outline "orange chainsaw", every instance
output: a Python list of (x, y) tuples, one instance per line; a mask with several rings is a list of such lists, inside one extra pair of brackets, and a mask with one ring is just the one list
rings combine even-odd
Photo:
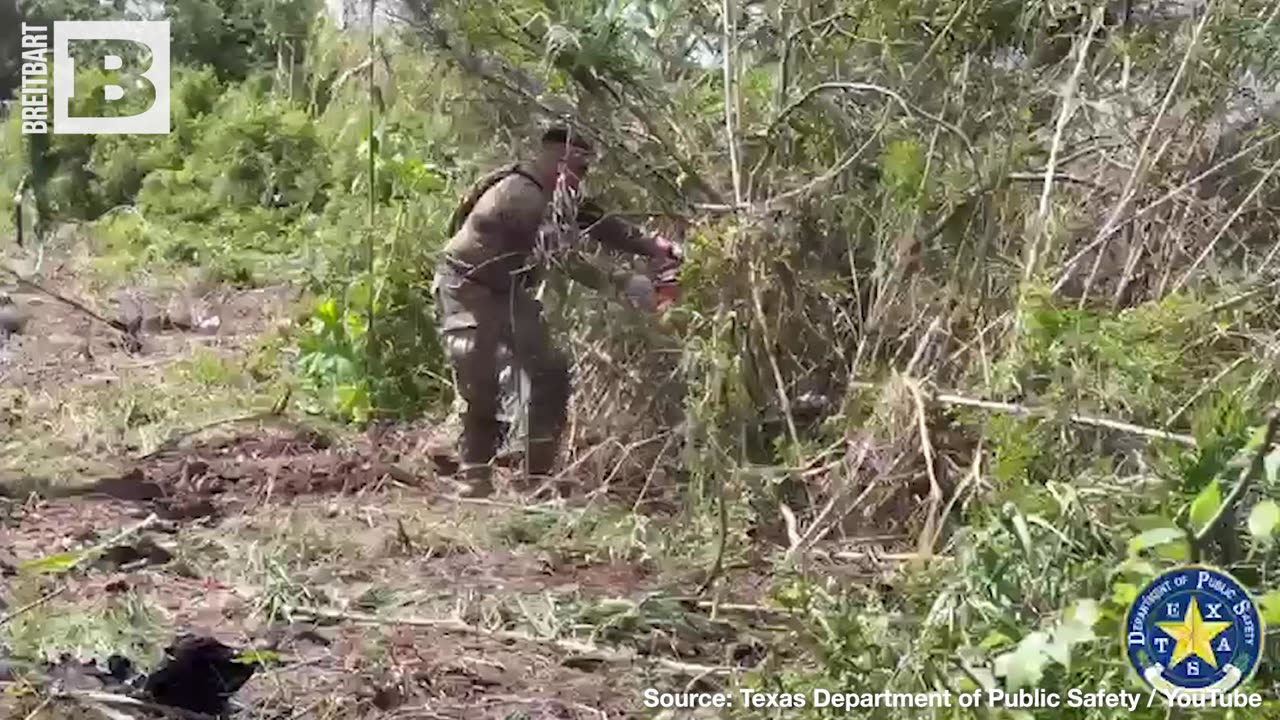
[(683, 252), (680, 246), (664, 237), (660, 236), (657, 242), (667, 250), (668, 254), (666, 258), (652, 260), (650, 267), (650, 278), (653, 284), (656, 301), (656, 311), (661, 314), (677, 301), (679, 296), (679, 272), (683, 262)]

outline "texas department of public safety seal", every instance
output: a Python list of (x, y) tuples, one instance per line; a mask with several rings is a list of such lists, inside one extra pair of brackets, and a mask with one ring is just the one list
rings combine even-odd
[(1163, 573), (1143, 588), (1128, 612), (1125, 625), (1127, 655), (1131, 664), (1147, 683), (1167, 697), (1231, 692), (1254, 673), (1262, 652), (1263, 626), (1256, 605), (1241, 584), (1224, 572), (1203, 566), (1186, 566)]

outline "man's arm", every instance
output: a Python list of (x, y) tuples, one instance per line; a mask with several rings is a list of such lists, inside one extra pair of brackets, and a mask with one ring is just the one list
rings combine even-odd
[(596, 202), (588, 200), (583, 203), (578, 212), (579, 225), (591, 237), (611, 248), (632, 254), (653, 257), (661, 257), (667, 253), (666, 248), (631, 224), (615, 216), (608, 216)]
[(598, 292), (615, 292), (619, 291), (631, 273), (618, 270), (606, 270), (593, 263), (579, 251), (571, 249), (561, 257), (563, 271), (573, 280)]

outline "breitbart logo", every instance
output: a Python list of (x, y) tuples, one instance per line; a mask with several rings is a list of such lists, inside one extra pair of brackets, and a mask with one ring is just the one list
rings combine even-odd
[[(27, 134), (158, 134), (170, 133), (170, 30), (168, 21), (56, 21), (51, 26), (21, 23), (22, 49), (20, 100), (22, 133)], [(101, 70), (119, 73), (114, 84), (102, 86), (104, 105), (109, 107), (127, 96), (144, 92), (147, 86), (154, 90), (154, 100), (148, 108), (136, 115), (103, 117), (70, 115), (70, 106), (76, 90), (76, 59), (70, 52), (71, 43), (102, 40), (131, 42), (150, 51), (149, 65), (125, 70), (122, 56), (103, 52), (92, 60), (93, 65), (101, 64)], [(136, 78), (135, 83), (121, 84), (125, 76)]]

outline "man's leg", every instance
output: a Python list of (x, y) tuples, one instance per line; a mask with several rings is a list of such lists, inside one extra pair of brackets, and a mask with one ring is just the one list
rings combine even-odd
[(498, 416), (499, 396), (497, 353), (504, 329), (499, 316), (494, 313), (496, 302), (486, 290), (464, 286), (457, 287), (441, 286), (439, 295), (442, 314), (442, 335), (454, 372), (458, 393), (462, 400), (459, 450), (464, 495), (483, 496), (492, 493), (491, 464), (501, 442), (502, 430)]
[(528, 474), (534, 477), (550, 476), (559, 454), (561, 437), (565, 428), (571, 388), (569, 360), (555, 346), (541, 313), (541, 303), (521, 292), (515, 299), (513, 314), (512, 350), (516, 367), (526, 373), (529, 381), (529, 398), (526, 449), (526, 466)]

